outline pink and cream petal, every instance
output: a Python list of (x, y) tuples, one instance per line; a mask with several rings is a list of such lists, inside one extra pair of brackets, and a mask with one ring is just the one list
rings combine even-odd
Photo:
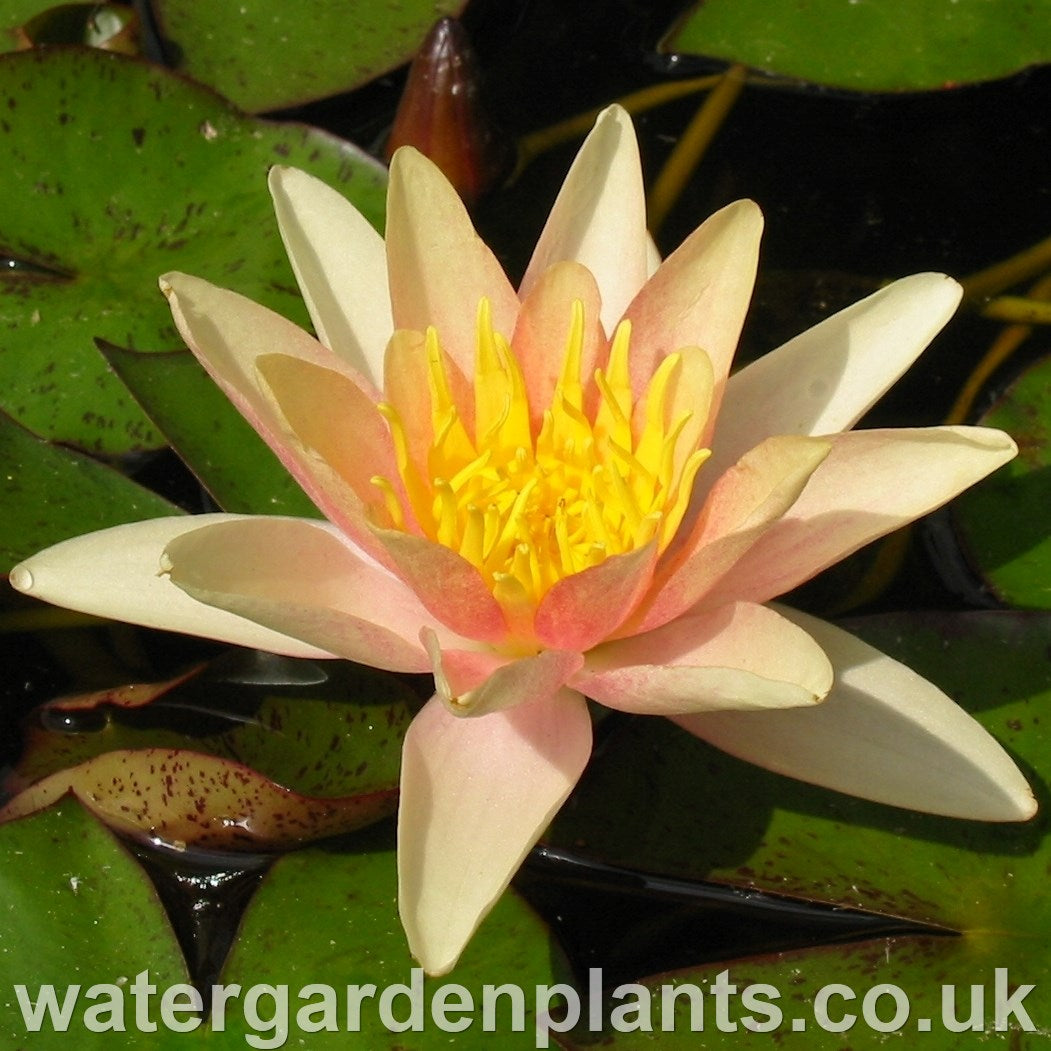
[(534, 427), (538, 432), (543, 411), (551, 405), (552, 394), (562, 374), (575, 301), (583, 308), (580, 379), (586, 392), (593, 388), (592, 378), (597, 366), (605, 364), (606, 342), (600, 319), (600, 294), (593, 275), (581, 265), (569, 262), (557, 263), (540, 275), (523, 301), (510, 347), (521, 366)]
[(762, 535), (794, 505), (817, 469), (828, 455), (832, 445), (827, 440), (793, 436), (779, 436), (768, 439), (747, 453), (718, 479), (683, 542), (669, 550), (659, 568), (648, 601), (637, 616), (627, 622), (625, 634), (645, 631), (668, 622), (701, 602), (718, 581), (729, 572)]
[(421, 638), (432, 660), (437, 695), (454, 715), (475, 717), (506, 709), (558, 691), (584, 666), (582, 654), (559, 650), (545, 650), (533, 655), (512, 660), (501, 658), (492, 651), (478, 651), (443, 649), (433, 631), (425, 630)]
[(169, 300), (175, 322), (188, 346), (246, 419), (252, 425), (326, 517), (346, 528), (350, 533), (366, 544), (360, 520), (360, 501), (356, 493), (330, 470), (318, 470), (317, 459), (296, 440), (256, 366), (263, 355), (279, 354), (345, 373), (349, 380), (367, 391), (364, 381), (340, 363), (339, 359), (295, 324), (244, 297), (191, 276), (173, 273), (161, 277), (161, 286)]
[[(396, 408), (400, 422), (405, 431), (410, 459), (422, 467), (427, 464), (428, 454), (435, 435), (430, 375), (424, 334), (409, 330), (397, 330), (390, 340), (385, 358), (384, 383), (385, 400)], [(452, 401), (457, 407), (460, 420), (469, 431), (473, 429), (473, 392), (463, 375), (453, 363), (446, 359), (444, 373)]]
[(269, 354), (257, 358), (257, 367), (267, 393), (303, 449), (329, 466), (354, 492), (363, 505), (378, 503), (382, 497), (371, 479), (380, 474), (397, 486), (400, 480), (389, 430), (373, 399), (343, 374), (332, 369), (282, 354)]
[(463, 638), (481, 642), (500, 643), (507, 637), (507, 626), (502, 610), (477, 568), (456, 552), (423, 537), (388, 529), (374, 527), (373, 532), (396, 571), (435, 619)]
[(942, 274), (924, 273), (901, 279), (831, 317), (777, 349), (752, 362), (729, 379), (714, 438), (711, 467), (723, 469), (764, 438), (776, 434), (828, 434), (849, 430), (909, 367), (955, 312), (961, 293), (960, 285)]
[(705, 221), (658, 269), (631, 303), (625, 315), (632, 324), (632, 384), (638, 393), (666, 355), (684, 347), (700, 347), (711, 359), (715, 381), (714, 410), (718, 409), (724, 384), (750, 302), (756, 274), (763, 217), (754, 202), (743, 200), (725, 207)]
[(545, 646), (583, 652), (609, 637), (632, 613), (649, 588), (656, 559), (656, 542), (652, 542), (634, 551), (609, 557), (599, 564), (563, 578), (551, 587), (538, 606), (534, 621), (537, 638)]
[(608, 643), (588, 653), (586, 668), (573, 679), (572, 686), (608, 707), (641, 714), (678, 715), (694, 712), (787, 708), (814, 705), (827, 695), (832, 686), (832, 666), (818, 643), (806, 632), (770, 608), (746, 603), (736, 603), (698, 614), (684, 616), (654, 631)]
[(914, 672), (840, 629), (794, 611), (782, 610), (819, 642), (835, 666), (836, 684), (822, 704), (794, 710), (704, 713), (674, 717), (679, 725), (733, 755), (779, 773), (870, 800), (924, 812), (974, 820), (1025, 821), (1037, 811), (1033, 794), (1021, 773), (999, 743), (938, 688)]
[(578, 781), (591, 752), (591, 721), (582, 696), (570, 690), (563, 690), (481, 718), (465, 719), (452, 715), (441, 701), (433, 698), (413, 721), (404, 743), (398, 833), (399, 909), (412, 953), (428, 973), (441, 976), (454, 966), (468, 940), (496, 902), (520, 864)]
[(171, 582), (202, 604), (226, 610), (347, 659), (390, 670), (420, 672), (430, 670), (430, 660), (418, 636), (422, 625), (441, 632), (448, 645), (459, 642), (426, 612), (414, 594), (396, 577), (353, 546), (331, 524), (302, 519), (248, 516), (217, 522), (174, 538), (164, 550), (164, 565)]
[(478, 236), (459, 197), (435, 165), (412, 148), (398, 149), (391, 163), (386, 234), (387, 257), (394, 328), (425, 332), (430, 325), (437, 329), (442, 346), (464, 375), (472, 375), (476, 343), (476, 315), (481, 298), (489, 299), (494, 329), (508, 335), (514, 330), (519, 300), (494, 254)]
[(296, 657), (333, 657), (328, 650), (217, 608), (202, 605), (176, 586), (162, 571), (162, 554), (169, 544), (208, 525), (240, 519), (235, 516), (218, 514), (161, 518), (123, 525), (79, 536), (47, 548), (12, 568), (9, 579), (13, 587), (35, 598), (95, 616), (110, 618), (151, 628), (183, 633)]
[(386, 266), (386, 251), (382, 237), (348, 200), (325, 183), (301, 170), (276, 165), (269, 172), (269, 185), (283, 242), (319, 340), (378, 387), (382, 382), (384, 349), (393, 329)]
[(582, 263), (595, 275), (602, 298), (601, 320), (608, 337), (646, 280), (650, 256), (645, 214), (645, 198), (637, 143), (630, 117), (620, 106), (612, 106), (601, 113), (569, 171), (536, 246), (519, 291), (523, 298), (530, 294), (551, 266), (566, 260)]
[(764, 602), (783, 594), (866, 544), (934, 510), (1014, 457), (1018, 449), (1007, 434), (987, 427), (938, 427), (930, 428), (856, 431), (830, 436), (831, 453), (814, 472), (798, 500), (786, 514), (775, 522), (704, 597), (705, 604), (740, 598)]

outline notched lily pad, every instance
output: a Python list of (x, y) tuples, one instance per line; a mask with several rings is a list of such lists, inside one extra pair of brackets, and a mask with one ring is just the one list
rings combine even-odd
[(99, 354), (93, 341), (98, 336), (120, 346), (149, 351), (182, 348), (156, 277), (171, 269), (187, 271), (234, 289), (304, 324), (308, 322), (279, 237), (264, 179), (274, 162), (305, 168), (346, 194), (374, 222), (384, 210), (385, 170), (347, 142), (299, 124), (276, 125), (249, 118), (203, 87), (137, 60), (92, 49), (47, 48), (0, 56), (0, 141), (6, 161), (4, 194), (0, 198), (0, 255), (16, 263), (0, 273), (0, 407), (39, 435), (107, 455), (163, 445), (163, 440)]
[[(371, 849), (344, 853), (309, 849), (282, 856), (272, 867), (244, 914), (237, 940), (223, 970), (221, 981), (248, 989), (260, 983), (301, 989), (307, 981), (315, 984), (313, 997), (305, 992), (300, 1009), (289, 1012), (288, 1046), (337, 1051), (374, 1051), (378, 1048), (425, 1050), (453, 1047), (462, 1051), (537, 1047), (536, 989), (569, 981), (569, 967), (549, 930), (513, 890), (505, 892), (471, 940), (455, 969), (441, 978), (425, 978), (414, 966), (397, 913), (397, 880), (392, 837), (368, 836)], [(396, 1035), (384, 1023), (377, 999), (363, 997), (356, 1027), (345, 1025), (343, 990), (406, 988), (395, 997), (392, 1016), (408, 1018), (411, 983), (418, 983), (421, 1027)], [(429, 1004), (439, 1005), (442, 987), (461, 990), (473, 1007), (463, 1013), (464, 1029), (455, 1031), (436, 1022)], [(526, 992), (517, 1018), (507, 995), (494, 1000), (490, 1026), (483, 1023), (483, 997), (496, 986), (514, 985)], [(245, 1028), (241, 1001), (229, 1003), (227, 1028), (235, 1032)], [(326, 1018), (321, 984), (339, 991), (328, 1003), (335, 1026), (331, 1030), (318, 1024)], [(459, 1026), (461, 1014), (443, 1017)]]
[(0, 821), (25, 816), (71, 792), (103, 820), (127, 834), (145, 839), (225, 849), (272, 850), (359, 828), (391, 813), (396, 803), (401, 741), (411, 717), (412, 694), (394, 677), (353, 666), (335, 666), (330, 670), (269, 655), (237, 654), (236, 661), (304, 667), (311, 673), (298, 680), (253, 682), (242, 675), (230, 676), (229, 659), (219, 660), (216, 667), (161, 684), (144, 684), (136, 689), (152, 702), (146, 709), (117, 704), (104, 692), (50, 704), (29, 721), (25, 754), (7, 777), (6, 790), (14, 796), (0, 812)]
[(859, 91), (908, 91), (937, 89), (1007, 76), (1028, 66), (1051, 61), (1051, 38), (1045, 30), (1051, 19), (1050, 0), (923, 0), (882, 0), (877, 4), (838, 0), (706, 0), (672, 30), (661, 50), (729, 60), (771, 73)]

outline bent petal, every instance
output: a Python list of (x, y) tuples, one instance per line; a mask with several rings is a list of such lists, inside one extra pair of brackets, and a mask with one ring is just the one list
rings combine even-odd
[(426, 538), (394, 530), (375, 527), (373, 531), (401, 577), (435, 618), (462, 637), (477, 641), (500, 642), (507, 636), (507, 625), (501, 609), (477, 568), (456, 552)]
[(430, 975), (447, 973), (526, 855), (578, 781), (591, 752), (591, 722), (583, 698), (572, 691), (562, 690), (474, 720), (454, 717), (437, 698), (431, 700), (411, 724), (404, 742), (398, 834), (399, 910), (412, 953)]
[(476, 315), (481, 298), (489, 299), (494, 329), (508, 336), (513, 332), (519, 301), (496, 257), (476, 233), (464, 205), (439, 169), (415, 149), (404, 147), (396, 151), (390, 167), (386, 239), (391, 301), (395, 328), (425, 332), (430, 325), (436, 327), (444, 350), (466, 377), (473, 374), (476, 339)]
[(184, 340), (216, 382), (274, 452), (322, 513), (360, 540), (368, 542), (360, 520), (360, 502), (354, 490), (289, 436), (289, 426), (259, 373), (257, 360), (266, 355), (293, 357), (318, 366), (343, 372), (356, 387), (368, 384), (308, 334), (288, 320), (238, 294), (185, 274), (171, 273), (161, 278), (161, 287), (169, 299), (174, 319)]
[(578, 264), (564, 262), (555, 264), (541, 275), (523, 300), (510, 347), (521, 367), (534, 427), (539, 431), (544, 409), (550, 405), (553, 391), (561, 378), (575, 302), (579, 301), (583, 309), (583, 327), (580, 351), (580, 374), (585, 390), (589, 390), (596, 366), (604, 363), (606, 344), (600, 320), (600, 292), (591, 273)]
[(675, 717), (674, 722), (736, 757), (804, 781), (882, 803), (945, 816), (992, 821), (1023, 821), (1034, 815), (1037, 805), (1027, 782), (1003, 748), (980, 725), (935, 686), (911, 670), (838, 628), (792, 610), (781, 610), (819, 642), (835, 666), (836, 684), (824, 702), (809, 708), (780, 711), (696, 714)]
[(12, 568), (9, 580), (14, 588), (36, 598), (84, 613), (163, 630), (183, 633), (296, 657), (330, 657), (335, 655), (325, 649), (217, 608), (201, 604), (170, 581), (162, 572), (162, 554), (168, 544), (207, 525), (237, 520), (238, 516), (215, 514), (154, 519), (110, 528), (76, 537), (46, 549)]
[(565, 260), (583, 264), (595, 275), (602, 298), (601, 321), (608, 337), (647, 278), (651, 244), (646, 228), (644, 187), (636, 137), (630, 117), (620, 106), (611, 106), (601, 113), (572, 164), (536, 246), (520, 288), (520, 297), (527, 297), (550, 267)]
[(379, 474), (395, 485), (400, 485), (393, 445), (387, 425), (370, 397), (342, 373), (298, 358), (280, 354), (267, 354), (257, 358), (257, 369), (269, 396), (277, 406), (285, 422), (306, 453), (317, 457), (353, 490), (363, 505), (378, 502), (381, 496), (370, 480)]
[(995, 429), (975, 427), (934, 427), (930, 428), (854, 431), (827, 437), (833, 447), (790, 510), (766, 530), (760, 538), (704, 598), (705, 604), (742, 598), (763, 603), (786, 592), (865, 545), (937, 508), (1014, 457), (1017, 447), (1007, 435)]
[(775, 436), (749, 451), (716, 481), (691, 531), (680, 546), (672, 548), (659, 570), (648, 605), (640, 616), (627, 623), (632, 634), (664, 624), (697, 604), (779, 518), (796, 502), (813, 474), (832, 448), (827, 440), (793, 436)]
[(684, 347), (700, 347), (711, 359), (715, 382), (713, 412), (717, 411), (752, 293), (757, 269), (759, 242), (763, 224), (760, 211), (753, 201), (741, 200), (712, 215), (665, 260), (629, 306), (625, 316), (632, 324), (632, 386), (639, 392), (664, 357)]
[(533, 620), (537, 637), (543, 644), (551, 647), (584, 651), (609, 637), (633, 611), (649, 587), (656, 558), (656, 544), (652, 541), (644, 547), (628, 553), (611, 556), (601, 563), (566, 577), (556, 583), (542, 599)]
[(608, 643), (587, 654), (587, 667), (572, 680), (573, 686), (607, 707), (643, 714), (671, 715), (702, 711), (784, 708), (812, 705), (821, 700), (832, 687), (832, 666), (820, 646), (806, 632), (771, 609), (746, 603), (737, 603), (699, 614), (686, 616), (649, 633)]
[(270, 170), (268, 182), (282, 239), (319, 340), (379, 388), (383, 377), (383, 351), (393, 330), (386, 267), (386, 254), (383, 238), (350, 202), (324, 182), (298, 169), (276, 166)]
[(317, 646), (341, 657), (388, 670), (425, 672), (431, 663), (418, 637), (421, 626), (440, 627), (401, 580), (356, 549), (331, 524), (303, 519), (247, 516), (235, 517), (185, 533), (171, 541), (164, 550), (165, 566), (172, 583), (202, 603), (228, 611)]
[(711, 468), (722, 470), (763, 439), (774, 434), (830, 434), (850, 429), (908, 368), (953, 315), (960, 300), (961, 288), (955, 281), (941, 274), (926, 273), (903, 278), (845, 309), (743, 368), (728, 380), (725, 397), (714, 435)]
[(437, 694), (452, 714), (459, 716), (480, 716), (518, 705), (539, 696), (551, 695), (561, 689), (585, 663), (582, 654), (561, 650), (544, 650), (537, 654), (515, 660), (502, 659), (491, 651), (473, 651), (442, 649), (436, 635), (425, 628), (423, 641), (431, 657)]

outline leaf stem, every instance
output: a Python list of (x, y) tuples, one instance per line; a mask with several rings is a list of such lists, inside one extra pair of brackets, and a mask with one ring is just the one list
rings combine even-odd
[[(990, 377), (1025, 341), (1032, 333), (1032, 324), (1018, 323), (1005, 327), (967, 379), (946, 419), (947, 424), (957, 424), (965, 422), (969, 417), (978, 394)], [(1051, 274), (1047, 274), (1029, 290), (1034, 301), (1045, 300), (1051, 295)], [(1043, 302), (1042, 306), (1051, 307), (1051, 303)]]
[[(590, 131), (603, 107), (597, 107), (524, 136), (518, 141), (518, 161), (515, 176), (538, 156), (563, 143), (582, 138)], [(630, 113), (637, 114), (670, 102), (717, 86), (722, 79), (722, 73), (684, 80), (654, 84), (618, 99), (619, 103)]]
[(723, 74), (681, 136), (652, 188), (647, 202), (650, 228), (655, 231), (662, 225), (742, 91), (747, 80), (745, 67), (734, 64)]
[(983, 301), (988, 299), (1005, 289), (1029, 279), (1051, 268), (1051, 236), (1006, 260), (997, 263), (962, 280), (965, 295), (968, 299)]
[(1051, 299), (1040, 297), (1032, 298), (1028, 296), (1000, 296), (991, 300), (981, 312), (983, 317), (1031, 326), (1037, 324), (1051, 324)]

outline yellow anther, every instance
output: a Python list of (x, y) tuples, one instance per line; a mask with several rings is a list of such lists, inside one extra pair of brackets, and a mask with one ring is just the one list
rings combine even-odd
[[(416, 530), (459, 553), (482, 572), (516, 637), (529, 639), (534, 612), (548, 590), (563, 578), (656, 541), (659, 551), (669, 544), (688, 506), (693, 480), (708, 451), (680, 447), (696, 412), (694, 395), (701, 392), (699, 361), (683, 372), (681, 354), (668, 355), (649, 381), (643, 403), (636, 406), (629, 366), (630, 323), (623, 321), (614, 334), (605, 365), (589, 376), (585, 390), (582, 374), (587, 319), (581, 301), (572, 304), (561, 367), (549, 404), (531, 414), (520, 363), (502, 335), (493, 329), (490, 304), (483, 300), (478, 307), (473, 404), (457, 404), (459, 374), (453, 372), (434, 328), (418, 344), (426, 360), (432, 438), (424, 443), (419, 429), (427, 424), (412, 415), (412, 442), (405, 422), (418, 406), (382, 403), (378, 409), (387, 421), (404, 494), (386, 477), (372, 479), (381, 495), (386, 516), (395, 528)], [(465, 415), (473, 420), (473, 437), (463, 425)]]

